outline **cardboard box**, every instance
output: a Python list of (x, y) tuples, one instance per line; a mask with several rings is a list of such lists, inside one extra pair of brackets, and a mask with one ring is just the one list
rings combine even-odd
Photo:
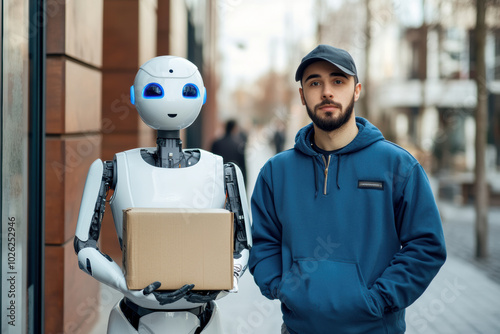
[(233, 288), (233, 212), (221, 209), (169, 209), (132, 208), (124, 210), (123, 239), (123, 261), (128, 289), (142, 289), (156, 281), (161, 281), (161, 290), (175, 290), (186, 284), (195, 284), (194, 290), (227, 290)]

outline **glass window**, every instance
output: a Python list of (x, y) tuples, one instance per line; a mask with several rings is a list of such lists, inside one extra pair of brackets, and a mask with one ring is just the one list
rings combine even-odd
[(1, 213), (2, 217), (1, 244), (2, 251), (1, 266), (2, 270), (1, 297), (2, 333), (26, 333), (27, 313), (27, 238), (28, 212), (27, 208), (28, 168), (28, 72), (28, 0), (19, 1), (3, 1), (1, 19), (2, 26), (1, 73), (1, 172)]

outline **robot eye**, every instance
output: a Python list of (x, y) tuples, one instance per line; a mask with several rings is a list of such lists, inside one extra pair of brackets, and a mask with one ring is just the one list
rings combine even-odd
[(162, 86), (156, 83), (151, 83), (147, 85), (146, 86), (143, 91), (143, 97), (146, 98), (153, 99), (157, 98), (161, 98), (164, 96), (164, 92)]
[(183, 88), (183, 90), (182, 94), (184, 98), (195, 98), (199, 97), (199, 91), (197, 86), (189, 83), (190, 84), (186, 84)]

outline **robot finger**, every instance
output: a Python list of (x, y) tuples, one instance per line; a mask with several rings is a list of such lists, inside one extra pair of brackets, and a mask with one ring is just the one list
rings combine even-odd
[(178, 296), (183, 297), (187, 293), (193, 289), (195, 285), (193, 284), (187, 284), (185, 285), (179, 289), (171, 293), (173, 297), (174, 296)]
[(143, 290), (143, 294), (146, 296), (150, 294), (154, 291), (158, 289), (161, 285), (162, 284), (158, 281), (156, 281), (149, 285), (145, 288)]
[(186, 298), (187, 301), (193, 303), (206, 303), (212, 301), (216, 299), (220, 292), (221, 291), (207, 291), (205, 292), (192, 292), (187, 295)]
[(177, 301), (185, 296), (190, 291), (194, 288), (194, 284), (187, 284), (175, 291), (171, 292), (158, 292), (154, 291), (152, 292), (155, 297), (160, 304), (161, 305), (169, 304)]
[(233, 278), (233, 289), (229, 290), (227, 290), (231, 293), (237, 293), (239, 290), (238, 285), (239, 277), (235, 270), (235, 272)]

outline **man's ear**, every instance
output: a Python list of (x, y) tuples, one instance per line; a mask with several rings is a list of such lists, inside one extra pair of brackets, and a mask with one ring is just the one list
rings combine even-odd
[(355, 102), (356, 101), (359, 99), (362, 88), (362, 87), (361, 83), (357, 83), (355, 87), (354, 98)]
[(303, 89), (301, 88), (299, 88), (299, 92), (302, 104), (305, 105), (306, 105), (303, 93)]

